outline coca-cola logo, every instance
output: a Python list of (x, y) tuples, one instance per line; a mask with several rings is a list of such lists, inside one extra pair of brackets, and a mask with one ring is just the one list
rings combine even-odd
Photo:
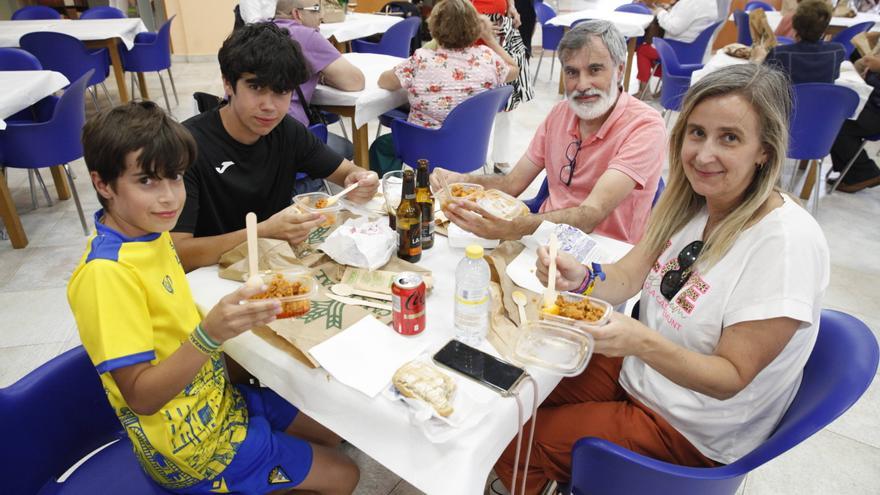
[(404, 306), (406, 310), (413, 311), (420, 310), (424, 306), (425, 302), (425, 294), (421, 291), (415, 291), (409, 294), (404, 302)]

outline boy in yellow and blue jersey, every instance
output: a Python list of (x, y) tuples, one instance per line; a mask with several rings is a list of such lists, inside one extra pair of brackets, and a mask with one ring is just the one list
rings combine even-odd
[(161, 486), (176, 493), (235, 493), (260, 494), (292, 489), (350, 495), (358, 481), (358, 468), (346, 457), (332, 448), (340, 439), (268, 389), (229, 383), (221, 343), (251, 328), (272, 321), (280, 308), (278, 301), (246, 301), (266, 287), (244, 287), (226, 296), (203, 318), (199, 315), (168, 230), (175, 225), (186, 197), (182, 176), (195, 158), (196, 146), (189, 132), (150, 101), (124, 105), (101, 113), (86, 123), (83, 132), (84, 157), (102, 207), (95, 215), (96, 234), (90, 238), (85, 252), (68, 285), (68, 297), (84, 345), (101, 378), (109, 400), (128, 435), (142, 468)]

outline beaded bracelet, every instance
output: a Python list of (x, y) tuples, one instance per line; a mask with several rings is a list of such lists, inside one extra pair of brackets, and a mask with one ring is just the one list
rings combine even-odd
[(190, 343), (200, 352), (207, 355), (210, 355), (219, 351), (221, 347), (221, 344), (212, 339), (204, 330), (200, 322), (189, 336)]
[(606, 277), (601, 264), (597, 263), (591, 263), (592, 269), (588, 267), (587, 269), (587, 273), (582, 283), (574, 292), (584, 295), (588, 295), (591, 294), (595, 287), (595, 283), (597, 279), (604, 281)]

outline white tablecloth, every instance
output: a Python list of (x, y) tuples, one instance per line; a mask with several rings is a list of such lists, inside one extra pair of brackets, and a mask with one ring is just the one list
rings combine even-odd
[[(844, 28), (864, 22), (871, 21), (876, 23), (871, 30), (874, 31), (880, 31), (880, 15), (869, 13), (859, 13), (854, 17), (850, 18), (844, 17), (832, 17), (828, 26), (839, 28)], [(771, 29), (775, 30), (780, 22), (782, 17), (781, 11), (772, 11), (770, 12), (765, 12), (768, 23)], [(732, 13), (728, 20), (734, 21)]]
[(53, 71), (0, 71), (0, 130), (5, 129), (6, 125), (4, 119), (24, 109), (68, 85), (69, 81), (63, 74)]
[[(847, 60), (841, 64), (839, 78), (835, 80), (835, 84), (847, 87), (854, 90), (859, 95), (859, 103), (851, 119), (857, 118), (867, 102), (868, 98), (873, 90), (871, 86), (865, 83), (863, 79), (859, 76), (851, 62)], [(692, 73), (691, 84), (694, 84), (706, 75), (723, 67), (739, 64), (749, 63), (749, 61), (741, 58), (732, 57), (718, 50), (707, 62), (702, 69), (697, 70)]]
[[(224, 344), (226, 352), (268, 386), (312, 417), (421, 490), (431, 495), (457, 495), (482, 494), (490, 470), (506, 446), (516, 435), (516, 406), (514, 398), (503, 398), (492, 391), (455, 374), (457, 385), (489, 411), (478, 427), (461, 431), (443, 444), (432, 444), (421, 431), (409, 423), (405, 406), (380, 395), (372, 399), (334, 379), (323, 369), (310, 369), (252, 333), (247, 332)], [(433, 248), (424, 252), (419, 264), (433, 271), (435, 285), (427, 300), (427, 328), (420, 336), (406, 338), (425, 339), (432, 354), (453, 337), (453, 306), (454, 278), (451, 270), (464, 255), (462, 249), (449, 248), (446, 238), (438, 235)], [(217, 267), (207, 267), (192, 272), (188, 276), (194, 298), (202, 311), (210, 309), (219, 298), (235, 289), (239, 284), (217, 278)], [(559, 381), (557, 377), (530, 370), (538, 383), (540, 401), (544, 399)], [(524, 387), (523, 401), (531, 405), (531, 387)], [(488, 343), (484, 342), (482, 349), (497, 355)]]
[(45, 31), (67, 34), (83, 41), (89, 41), (119, 38), (128, 50), (133, 47), (135, 37), (138, 33), (148, 31), (140, 18), (126, 18), (124, 19), (66, 20), (0, 21), (0, 47), (18, 47), (20, 38), (24, 35), (32, 32)]
[(552, 25), (569, 27), (577, 21), (585, 19), (592, 19), (605, 20), (614, 24), (624, 37), (629, 38), (643, 35), (647, 26), (651, 23), (653, 17), (652, 15), (623, 12), (618, 12), (611, 10), (595, 8), (558, 15), (547, 22)]
[(318, 105), (355, 106), (355, 126), (360, 127), (373, 119), (377, 118), (382, 114), (407, 102), (406, 92), (402, 89), (394, 92), (378, 88), (378, 78), (381, 73), (394, 67), (405, 59), (386, 55), (357, 53), (345, 53), (344, 57), (363, 72), (365, 79), (365, 88), (360, 91), (343, 91), (324, 85), (318, 85), (312, 97), (311, 104)]
[(345, 21), (337, 23), (322, 23), (319, 28), (322, 35), (327, 39), (334, 37), (339, 42), (344, 42), (377, 34), (386, 32), (391, 26), (403, 20), (401, 16), (368, 14), (362, 13), (347, 13)]

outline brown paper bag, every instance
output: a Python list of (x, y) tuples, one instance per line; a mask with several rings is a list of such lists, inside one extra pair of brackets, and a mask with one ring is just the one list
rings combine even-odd
[[(761, 46), (764, 50), (765, 55), (772, 48), (776, 46), (777, 40), (773, 30), (770, 27), (763, 9), (754, 9), (749, 14), (749, 23), (752, 40), (752, 47)], [(760, 52), (760, 50), (753, 50), (753, 52)]]
[(490, 330), (488, 336), (490, 343), (506, 358), (510, 359), (517, 339), (521, 330), (517, 305), (513, 302), (512, 295), (514, 291), (519, 290), (527, 296), (528, 302), (525, 308), (527, 319), (532, 320), (538, 319), (538, 306), (541, 295), (516, 286), (506, 273), (506, 268), (520, 253), (525, 247), (520, 241), (504, 241), (486, 257), (491, 269), (493, 282), (490, 288), (492, 292), (492, 308), (490, 318)]
[(343, 22), (345, 19), (347, 2), (344, 4), (338, 0), (322, 0), (320, 1), (322, 16), (322, 22), (327, 23), (332, 23)]

